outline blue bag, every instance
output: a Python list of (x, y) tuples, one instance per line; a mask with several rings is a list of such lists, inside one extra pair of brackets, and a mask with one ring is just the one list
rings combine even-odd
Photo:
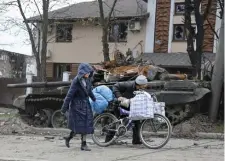
[(100, 114), (108, 107), (108, 102), (101, 94), (97, 93), (92, 93), (95, 95), (96, 99), (96, 100), (94, 103), (89, 97), (89, 99), (92, 109), (93, 112)]
[(114, 98), (113, 93), (110, 88), (104, 85), (100, 85), (102, 86), (99, 86), (95, 88), (91, 91), (93, 91), (93, 93), (97, 93), (102, 95), (108, 102), (112, 101)]

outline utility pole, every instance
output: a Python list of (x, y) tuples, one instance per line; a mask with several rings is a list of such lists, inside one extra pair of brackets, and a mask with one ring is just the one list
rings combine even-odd
[(221, 22), (220, 34), (219, 37), (218, 49), (216, 54), (216, 58), (215, 60), (211, 84), (212, 97), (209, 112), (209, 117), (212, 122), (216, 121), (217, 116), (218, 112), (222, 89), (222, 88), (224, 81), (224, 15)]

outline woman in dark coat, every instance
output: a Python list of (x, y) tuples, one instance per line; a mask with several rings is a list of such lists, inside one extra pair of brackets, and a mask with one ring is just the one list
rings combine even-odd
[(62, 105), (61, 111), (64, 115), (68, 110), (68, 127), (71, 131), (70, 135), (68, 137), (64, 137), (66, 144), (67, 147), (69, 147), (69, 142), (73, 137), (76, 134), (81, 134), (81, 139), (82, 141), (81, 146), (81, 150), (90, 151), (86, 143), (86, 134), (93, 134), (94, 130), (93, 125), (93, 114), (89, 101), (89, 96), (93, 101), (97, 100), (92, 92), (91, 83), (91, 78), (93, 74), (93, 69), (90, 65), (85, 63), (81, 63), (79, 66), (77, 75), (73, 80), (71, 84), (70, 88), (64, 100), (63, 107)]

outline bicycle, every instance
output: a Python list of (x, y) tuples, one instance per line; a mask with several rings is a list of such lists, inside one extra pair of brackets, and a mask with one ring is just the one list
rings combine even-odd
[[(119, 120), (114, 114), (107, 112), (101, 114), (97, 116), (94, 120), (94, 125), (95, 131), (93, 135), (92, 136), (93, 141), (99, 146), (104, 147), (106, 147), (112, 144), (119, 138), (125, 135), (129, 129), (131, 129), (133, 122), (128, 116), (129, 116), (129, 111), (125, 110), (124, 108), (120, 107), (120, 103), (116, 100), (112, 103), (117, 106), (113, 108), (118, 108), (120, 116)], [(160, 114), (154, 114), (154, 118), (141, 121), (141, 125), (139, 133), (140, 138), (142, 143), (148, 148), (153, 149), (157, 149), (161, 148), (167, 144), (171, 136), (172, 131), (172, 127), (170, 122), (167, 117), (164, 116)], [(98, 140), (96, 135), (99, 130), (96, 130), (96, 126), (98, 121), (100, 121), (100, 125), (104, 127), (100, 130), (100, 135), (103, 136), (104, 134), (109, 135), (114, 135), (110, 140), (106, 142), (105, 139), (102, 143)], [(155, 141), (152, 140), (156, 137), (161, 137), (163, 136), (166, 135), (166, 137), (164, 141), (160, 144), (154, 146), (149, 144)], [(169, 128), (165, 131), (159, 132), (157, 134), (157, 130), (162, 126), (157, 127), (156, 128), (155, 123), (162, 123), (163, 127), (167, 126)], [(145, 131), (145, 125), (149, 122), (150, 122), (150, 126), (153, 130), (153, 132), (149, 132)], [(147, 143), (148, 140), (144, 137), (145, 134), (149, 135), (153, 135), (150, 138), (150, 143)], [(110, 119), (113, 122), (109, 123)], [(121, 116), (126, 116), (122, 118)]]

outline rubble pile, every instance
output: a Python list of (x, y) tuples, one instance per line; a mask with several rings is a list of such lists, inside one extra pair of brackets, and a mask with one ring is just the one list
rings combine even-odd
[(136, 76), (141, 74), (146, 76), (147, 77), (149, 81), (154, 80), (182, 80), (187, 79), (187, 75), (185, 74), (175, 73), (177, 74), (171, 74), (165, 69), (157, 66), (148, 61), (145, 62), (140, 59), (136, 58), (136, 60), (129, 51), (127, 52), (126, 57), (121, 52), (117, 50), (114, 54), (114, 60), (110, 61), (104, 62), (100, 65), (96, 66), (94, 66), (97, 72), (103, 72), (105, 82), (122, 81), (131, 80), (136, 78)]

